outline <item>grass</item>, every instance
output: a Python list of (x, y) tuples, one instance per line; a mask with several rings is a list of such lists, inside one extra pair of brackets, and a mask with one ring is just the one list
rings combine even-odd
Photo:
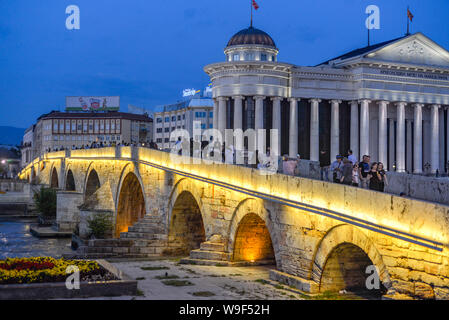
[(145, 296), (144, 292), (139, 289), (137, 289), (136, 296)]
[(202, 291), (198, 292), (196, 292), (190, 293), (194, 296), (199, 297), (208, 297), (215, 296), (215, 294), (211, 292), (207, 291)]
[(141, 267), (142, 270), (147, 271), (166, 270), (170, 269), (169, 267), (161, 266), (149, 266), (147, 267)]
[(270, 283), (266, 280), (262, 279), (258, 279), (254, 281), (262, 284), (265, 284), (263, 285)]
[(333, 292), (327, 291), (325, 292), (317, 295), (311, 296), (301, 293), (299, 293), (302, 299), (303, 298), (309, 300), (354, 300), (354, 297), (345, 296), (343, 295), (338, 295), (340, 294)]
[(160, 280), (175, 279), (179, 279), (179, 276), (175, 275), (171, 275), (165, 274), (166, 275), (157, 276), (153, 278)]
[(217, 267), (226, 267), (229, 265), (225, 264), (218, 263), (214, 265)]
[(144, 280), (147, 278), (143, 277), (139, 277), (135, 279), (139, 281), (140, 280)]
[(274, 287), (277, 289), (284, 290), (285, 289), (282, 285), (278, 284), (277, 283)]
[(162, 281), (162, 283), (168, 286), (174, 286), (178, 287), (187, 286), (193, 286), (194, 284), (187, 280), (164, 280), (166, 281)]

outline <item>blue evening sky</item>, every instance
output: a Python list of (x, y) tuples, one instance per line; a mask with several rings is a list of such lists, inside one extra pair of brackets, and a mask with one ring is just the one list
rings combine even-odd
[[(165, 1), (143, 0), (0, 0), (0, 124), (27, 128), (39, 116), (52, 110), (65, 109), (65, 96), (121, 95), (121, 109), (126, 112), (128, 104), (151, 108), (160, 104), (177, 102), (181, 97), (182, 88), (202, 89), (210, 82), (203, 70), (206, 64), (224, 61), (223, 49), (231, 36), (249, 25), (250, 0), (173, 0)], [(372, 43), (388, 40), (404, 35), (406, 28), (406, 9), (409, 4), (415, 17), (411, 27), (412, 32), (420, 31), (449, 50), (449, 0), (423, 0), (257, 0), (260, 8), (255, 14), (255, 27), (262, 29), (272, 36), (280, 50), (279, 60), (300, 65), (314, 65), (353, 49), (366, 46), (365, 9), (370, 4), (379, 5), (381, 13), (381, 30), (372, 31)], [(81, 13), (81, 30), (69, 30), (65, 29), (66, 7), (72, 4), (79, 6)]]

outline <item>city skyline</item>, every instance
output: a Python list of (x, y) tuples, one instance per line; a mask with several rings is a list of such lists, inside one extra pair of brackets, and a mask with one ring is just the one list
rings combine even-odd
[[(175, 1), (155, 7), (143, 1), (133, 1), (125, 6), (119, 1), (98, 1), (92, 3), (82, 0), (75, 3), (80, 7), (81, 30), (67, 30), (64, 25), (66, 17), (65, 9), (70, 3), (56, 3), (52, 1), (37, 5), (25, 5), (21, 2), (1, 3), (0, 35), (3, 39), (0, 48), (5, 53), (0, 61), (0, 67), (3, 71), (0, 82), (0, 109), (5, 113), (0, 124), (26, 128), (32, 124), (37, 117), (52, 110), (64, 110), (65, 96), (88, 95), (121, 95), (121, 110), (125, 111), (128, 104), (149, 108), (179, 100), (183, 89), (193, 87), (201, 90), (210, 82), (203, 68), (208, 63), (224, 61), (223, 49), (231, 36), (249, 25), (249, 6), (244, 1), (218, 2), (213, 5), (205, 1), (196, 2), (194, 7), (187, 6), (182, 2)], [(304, 4), (263, 0), (258, 2), (260, 7), (254, 17), (254, 26), (270, 33), (280, 50), (279, 61), (308, 66), (312, 66), (349, 51), (366, 46), (367, 34), (364, 24), (366, 17), (365, 8), (372, 3), (365, 1), (352, 1), (354, 5), (345, 5), (344, 11), (339, 10), (339, 5), (328, 1)], [(449, 48), (448, 25), (440, 26), (434, 21), (444, 21), (444, 8), (449, 6), (442, 1), (435, 1), (425, 7), (417, 1), (398, 1), (393, 4), (383, 1), (378, 1), (381, 19), (381, 29), (371, 31), (371, 44), (403, 36), (406, 30), (406, 9), (408, 4), (415, 17), (410, 32), (422, 32), (445, 48)], [(273, 18), (278, 18), (286, 23), (273, 23)], [(17, 117), (18, 113), (25, 116)]]

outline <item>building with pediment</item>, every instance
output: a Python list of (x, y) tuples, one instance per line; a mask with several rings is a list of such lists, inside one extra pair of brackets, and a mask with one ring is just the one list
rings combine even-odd
[[(352, 51), (313, 67), (299, 66), (277, 61), (278, 49), (273, 39), (263, 31), (251, 27), (241, 31), (232, 37), (225, 49), (226, 61), (207, 65), (204, 69), (213, 82), (214, 114), (214, 127), (223, 132), (227, 129), (278, 129), (280, 133), (279, 154), (288, 154), (293, 157), (300, 153), (302, 158), (320, 162), (322, 166), (327, 165), (339, 154), (346, 154), (351, 148), (358, 159), (369, 154), (372, 162), (383, 162), (390, 171), (415, 173), (445, 171), (449, 160), (449, 52), (421, 33), (417, 33)], [(271, 146), (270, 136), (267, 132), (267, 145)]]

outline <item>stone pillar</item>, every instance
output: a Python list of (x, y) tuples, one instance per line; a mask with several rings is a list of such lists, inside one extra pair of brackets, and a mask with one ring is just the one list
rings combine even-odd
[(280, 97), (275, 97), (271, 99), (273, 102), (273, 117), (272, 115), (273, 122), (272, 126), (273, 130), (277, 130), (278, 136), (278, 147), (276, 151), (272, 147), (272, 152), (276, 152), (277, 150), (277, 155), (281, 156), (281, 102), (282, 98)]
[(388, 145), (387, 124), (387, 107), (389, 103), (388, 101), (379, 101), (379, 129), (378, 144), (379, 142), (378, 149), (378, 161), (383, 163), (386, 167), (388, 159), (387, 152)]
[(366, 99), (364, 99), (360, 101), (361, 106), (360, 115), (360, 158), (364, 155), (369, 155), (370, 153), (370, 149), (369, 145), (370, 137), (369, 114), (369, 105), (371, 101)]
[(298, 102), (299, 100), (295, 98), (291, 98), (289, 99), (290, 103), (290, 120), (289, 141), (289, 156), (292, 157), (296, 157), (298, 153), (298, 118), (297, 120), (298, 114)]
[(422, 104), (414, 104), (414, 136), (413, 140), (414, 148), (414, 171), (412, 171), (416, 174), (421, 174), (423, 168), (422, 151), (423, 153), (422, 145), (423, 147), (422, 140), (422, 130), (423, 126), (422, 119), (422, 108), (425, 106)]
[(405, 142), (406, 144), (405, 135), (405, 110), (406, 102), (399, 102), (396, 104), (397, 108), (397, 122), (396, 145), (396, 172), (405, 172)]
[(219, 108), (219, 104), (218, 99), (214, 99), (213, 116), (213, 127), (214, 129), (218, 129), (218, 120)]
[(319, 99), (312, 99), (309, 101), (311, 104), (311, 108), (310, 131), (310, 160), (313, 161), (319, 161), (319, 103), (322, 101)]
[(234, 101), (234, 129), (243, 129), (243, 101), (244, 97), (242, 96), (235, 96), (233, 97)]
[(438, 168), (439, 170), (439, 111), (440, 105), (435, 104), (431, 106), (431, 137), (430, 141), (431, 149), (430, 153), (431, 161), (430, 160), (431, 168), (431, 173), (435, 173)]
[(359, 113), (358, 102), (356, 101), (351, 101), (351, 114), (350, 135), (350, 147), (353, 152), (353, 154), (360, 162), (359, 145)]
[(331, 103), (331, 139), (330, 137), (331, 151), (330, 155), (331, 157), (331, 161), (335, 161), (333, 160), (337, 158), (335, 157), (340, 154), (339, 141), (340, 136), (339, 119), (339, 106), (342, 101), (340, 100), (332, 100)]
[(221, 132), (223, 140), (224, 142), (224, 135), (226, 127), (226, 114), (227, 104), (228, 98), (224, 97), (219, 97), (218, 99), (219, 103), (218, 122), (218, 130)]

